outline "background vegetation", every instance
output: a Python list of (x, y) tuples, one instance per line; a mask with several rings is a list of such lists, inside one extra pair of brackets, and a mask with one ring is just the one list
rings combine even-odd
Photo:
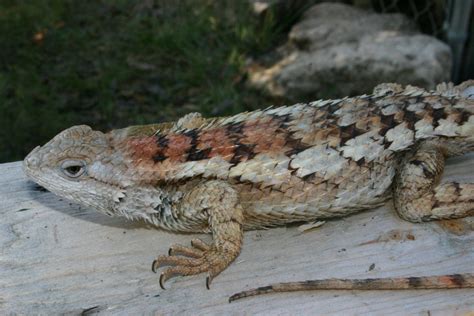
[(95, 129), (104, 130), (135, 124), (142, 124), (175, 119), (188, 112), (198, 111), (208, 115), (219, 116), (268, 105), (274, 102), (244, 86), (246, 58), (260, 54), (278, 43), (287, 25), (274, 23), (270, 13), (263, 22), (252, 14), (247, 1), (190, 0), (186, 1), (117, 0), (113, 1), (49, 0), (35, 1), (1, 0), (0, 7), (0, 162), (20, 160), (34, 147), (45, 142), (63, 129), (76, 124), (89, 124)]

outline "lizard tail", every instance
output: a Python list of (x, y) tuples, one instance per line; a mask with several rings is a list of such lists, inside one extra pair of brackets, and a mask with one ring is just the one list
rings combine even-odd
[(251, 296), (279, 292), (301, 291), (314, 290), (400, 290), (423, 289), (447, 289), (474, 288), (474, 274), (453, 274), (451, 275), (412, 277), (388, 278), (354, 279), (332, 279), (310, 280), (298, 282), (277, 283), (267, 286), (257, 288), (240, 292), (233, 295), (229, 298), (229, 302)]

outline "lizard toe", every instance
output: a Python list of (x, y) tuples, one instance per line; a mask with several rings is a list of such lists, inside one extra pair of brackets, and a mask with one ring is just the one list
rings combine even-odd
[(202, 251), (208, 251), (211, 247), (210, 245), (200, 239), (196, 238), (191, 240), (191, 244), (193, 247)]
[(168, 255), (170, 256), (177, 255), (181, 255), (193, 258), (197, 258), (202, 257), (204, 251), (198, 248), (187, 247), (179, 244), (174, 244), (169, 248)]
[(162, 289), (165, 289), (164, 285), (166, 281), (175, 276), (181, 275), (182, 276), (194, 275), (199, 274), (208, 270), (208, 265), (204, 264), (196, 266), (184, 266), (182, 265), (171, 267), (167, 269), (161, 273), (159, 282)]
[(174, 256), (160, 255), (158, 258), (153, 261), (152, 268), (152, 269), (155, 273), (157, 269), (166, 266), (198, 266), (202, 264), (202, 257), (200, 258), (190, 258), (178, 256)]

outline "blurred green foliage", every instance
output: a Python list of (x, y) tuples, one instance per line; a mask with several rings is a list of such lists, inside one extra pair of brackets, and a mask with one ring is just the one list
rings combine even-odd
[(20, 160), (34, 147), (44, 143), (64, 128), (79, 124), (88, 124), (96, 129), (105, 130), (135, 124), (143, 124), (175, 119), (188, 112), (197, 111), (213, 116), (224, 115), (267, 105), (271, 101), (242, 85), (245, 74), (245, 61), (248, 56), (261, 54), (277, 43), (283, 34), (269, 14), (263, 22), (252, 14), (247, 1), (191, 0), (187, 1), (117, 0), (82, 1), (78, 0), (44, 0), (40, 1), (2, 0), (0, 4), (0, 162)]

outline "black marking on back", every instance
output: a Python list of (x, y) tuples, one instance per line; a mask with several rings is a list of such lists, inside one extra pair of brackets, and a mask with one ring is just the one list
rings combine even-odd
[(238, 136), (243, 134), (244, 122), (233, 122), (228, 124), (225, 127), (227, 131), (227, 134), (235, 137), (236, 134)]
[(438, 125), (439, 127), (439, 120), (444, 119), (448, 116), (447, 115), (444, 109), (445, 108), (439, 108), (437, 109), (432, 109), (433, 125), (435, 129)]
[(340, 99), (339, 102), (334, 102), (330, 104), (327, 105), (327, 111), (329, 114), (333, 114), (340, 109), (340, 105), (341, 101)]
[(291, 149), (285, 152), (286, 157), (291, 157), (311, 147), (310, 145), (306, 145), (302, 143), (300, 139), (293, 138), (293, 133), (287, 133), (286, 139), (286, 143)]
[(271, 116), (274, 120), (278, 122), (279, 124), (278, 130), (285, 135), (285, 142), (287, 146), (292, 148), (284, 153), (288, 157), (295, 155), (311, 147), (310, 145), (306, 145), (301, 142), (301, 140), (294, 137), (294, 132), (289, 131), (288, 124), (293, 118), (291, 114), (278, 115), (272, 114)]
[(225, 126), (227, 135), (234, 145), (234, 154), (229, 162), (235, 165), (244, 160), (254, 158), (255, 154), (253, 150), (256, 144), (245, 144), (241, 143), (241, 140), (244, 136), (243, 132), (245, 126), (245, 122), (232, 122)]
[(209, 155), (212, 149), (213, 148), (208, 148), (204, 149), (198, 149), (194, 151), (188, 153), (187, 160), (190, 161), (195, 161), (207, 159), (209, 158)]
[(235, 165), (242, 161), (247, 160), (254, 158), (256, 154), (255, 154), (254, 150), (255, 144), (243, 144), (239, 142), (236, 142), (235, 145), (234, 155), (230, 161), (229, 160), (230, 163)]
[(167, 135), (161, 135), (159, 134), (155, 136), (156, 138), (156, 142), (158, 149), (156, 153), (152, 157), (152, 158), (155, 163), (157, 162), (161, 162), (167, 159), (168, 158), (164, 153), (165, 149), (167, 148), (169, 143), (169, 138), (168, 140)]
[(359, 167), (365, 164), (365, 157), (364, 157), (360, 158), (360, 159), (356, 161), (356, 163)]
[(192, 145), (197, 143), (197, 140), (199, 135), (199, 131), (196, 129), (189, 129), (191, 130), (186, 130), (183, 134), (188, 137), (191, 138), (191, 143)]
[(347, 141), (365, 133), (366, 132), (357, 128), (356, 127), (356, 123), (354, 123), (347, 126), (344, 126), (340, 127), (340, 136), (341, 142), (340, 140), (340, 145), (344, 145)]
[(414, 130), (415, 123), (418, 121), (418, 118), (415, 112), (413, 111), (405, 110), (404, 113), (404, 120), (407, 124), (407, 127), (410, 129)]
[(191, 146), (187, 151), (187, 161), (195, 161), (207, 159), (209, 158), (209, 155), (212, 149), (210, 148), (203, 149), (199, 149), (197, 148), (199, 135), (199, 130), (195, 129), (191, 129), (184, 132), (183, 134), (191, 139)]
[(280, 125), (284, 125), (282, 124), (290, 122), (292, 118), (291, 114), (287, 113), (288, 114), (277, 115), (279, 114), (270, 114), (271, 117), (275, 120), (280, 122)]
[(167, 159), (168, 157), (162, 153), (160, 152), (156, 154), (152, 156), (152, 158), (155, 163), (157, 162), (161, 162)]
[(396, 122), (394, 118), (395, 114), (387, 115), (380, 114), (381, 122), (383, 126), (379, 132), (380, 135), (383, 136), (392, 128), (396, 125)]
[(472, 114), (470, 112), (463, 110), (461, 111), (461, 115), (460, 119), (459, 124), (463, 124), (468, 121)]
[(324, 111), (324, 115), (318, 119), (326, 121), (326, 125), (331, 125), (336, 123), (340, 117), (338, 114), (334, 114), (341, 108), (341, 105), (344, 100), (340, 99), (341, 100), (336, 100), (332, 102), (334, 103), (327, 104), (321, 107), (316, 107), (316, 113), (320, 113), (320, 111)]
[(167, 139), (167, 135), (161, 135), (157, 134), (156, 137), (157, 138), (156, 142), (159, 147), (163, 149), (167, 147), (168, 146), (169, 140)]

